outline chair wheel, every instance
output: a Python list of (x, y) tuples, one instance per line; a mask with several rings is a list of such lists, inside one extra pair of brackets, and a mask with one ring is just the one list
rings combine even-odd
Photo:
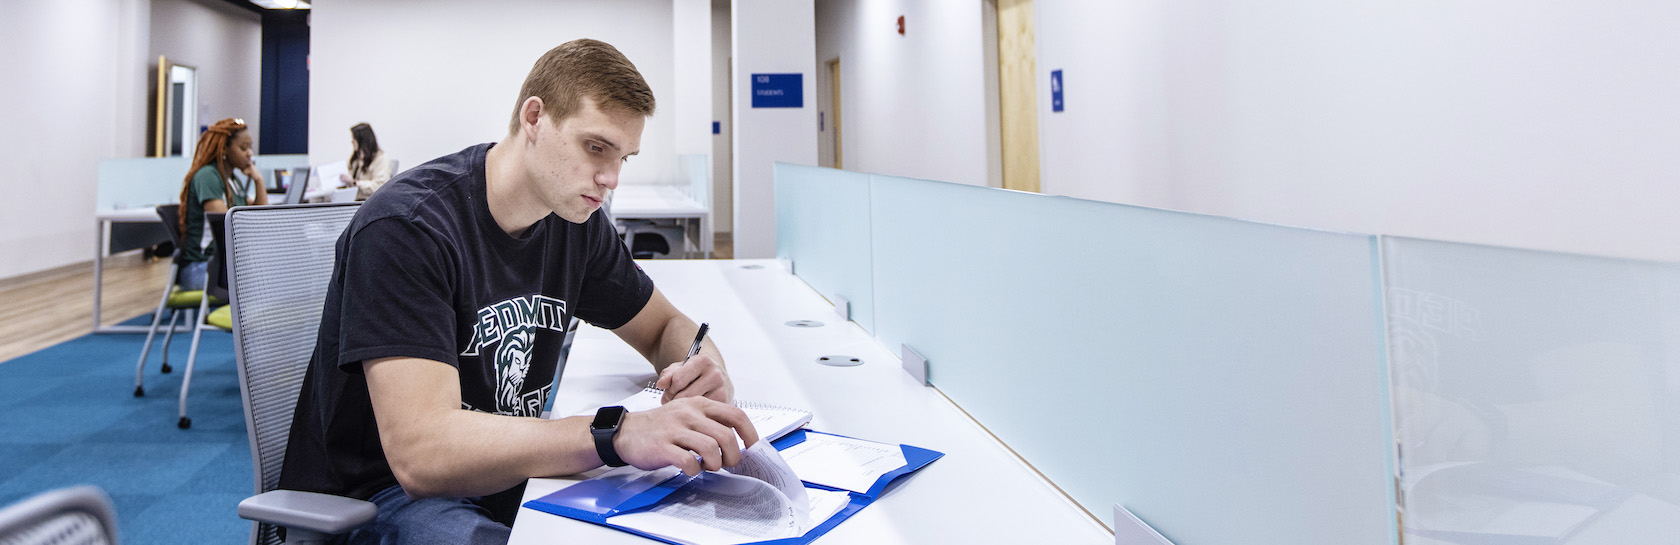
[(133, 394), (134, 397), (144, 397), (144, 391), (143, 386), (136, 386), (135, 390)]
[(181, 417), (178, 423), (178, 428), (182, 429), (186, 429), (190, 428), (191, 424), (191, 419), (188, 417)]
[(168, 374), (172, 372), (172, 368), (168, 363), (163, 363), (161, 367), (161, 373)]

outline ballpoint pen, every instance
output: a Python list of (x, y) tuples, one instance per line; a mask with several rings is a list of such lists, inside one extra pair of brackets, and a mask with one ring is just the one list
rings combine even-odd
[(709, 328), (709, 323), (702, 323), (699, 327), (698, 332), (683, 362), (685, 362), (697, 355), (701, 348), (703, 340)]
[[(682, 363), (685, 363), (697, 355), (702, 345), (703, 339), (709, 328), (709, 324), (702, 323), (696, 336), (689, 350)], [(673, 392), (671, 388), (667, 388), (662, 397), (662, 403), (673, 399)], [(656, 377), (655, 382), (656, 384), (659, 377)]]

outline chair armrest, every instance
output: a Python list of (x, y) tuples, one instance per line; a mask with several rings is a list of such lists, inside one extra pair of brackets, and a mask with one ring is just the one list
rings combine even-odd
[(341, 534), (358, 527), (373, 519), (377, 513), (377, 507), (370, 502), (346, 497), (317, 493), (288, 490), (274, 490), (242, 500), (237, 508), (240, 518), (281, 526), (290, 529), (298, 529), (327, 534)]

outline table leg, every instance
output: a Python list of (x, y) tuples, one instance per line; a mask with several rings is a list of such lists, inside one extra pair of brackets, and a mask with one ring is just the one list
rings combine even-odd
[(715, 235), (713, 234), (710, 222), (710, 214), (699, 217), (699, 222), (700, 226), (703, 257), (705, 259), (709, 259), (713, 258), (713, 246)]
[(94, 284), (92, 316), (93, 322), (92, 327), (94, 332), (101, 331), (101, 323), (102, 279), (104, 254), (109, 242), (109, 222), (102, 220), (96, 219), (96, 233), (93, 280)]

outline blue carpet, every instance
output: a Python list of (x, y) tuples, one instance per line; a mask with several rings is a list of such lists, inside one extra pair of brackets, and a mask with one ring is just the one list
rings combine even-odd
[[(159, 373), (161, 334), (155, 343), (145, 374), (146, 397), (133, 397), (134, 366), (145, 338), (143, 334), (86, 335), (0, 364), (0, 505), (8, 505), (48, 489), (84, 484), (98, 485), (113, 497), (123, 544), (180, 543), (246, 543), (250, 537), (250, 523), (237, 517), (237, 503), (253, 492), (252, 466), (230, 335), (222, 331), (204, 331), (188, 399), (192, 428), (177, 429), (177, 402), (190, 344), (190, 335), (177, 337), (170, 350), (171, 375)], [(126, 323), (150, 323), (147, 316)]]

